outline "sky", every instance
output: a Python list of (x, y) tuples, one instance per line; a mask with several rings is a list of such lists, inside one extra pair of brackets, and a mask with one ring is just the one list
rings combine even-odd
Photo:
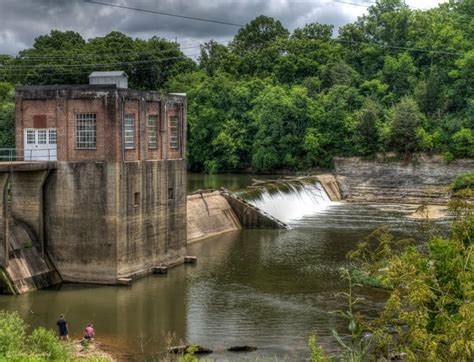
[[(107, 34), (112, 31), (120, 31), (132, 37), (145, 38), (156, 36), (179, 41), (186, 55), (193, 56), (197, 55), (198, 45), (211, 39), (221, 42), (227, 42), (237, 33), (238, 27), (177, 18), (87, 3), (81, 0), (0, 0), (0, 54), (16, 55), (19, 51), (31, 46), (37, 36), (49, 33), (53, 29), (77, 31), (86, 39)], [(354, 21), (368, 9), (364, 6), (375, 2), (375, 0), (313, 0), (96, 0), (101, 2), (156, 11), (215, 20), (232, 23), (243, 24), (262, 14), (273, 17), (281, 21), (283, 25), (291, 31), (308, 23), (317, 22), (334, 25), (336, 29), (340, 26)], [(409, 6), (420, 9), (435, 7), (442, 0), (405, 0)]]

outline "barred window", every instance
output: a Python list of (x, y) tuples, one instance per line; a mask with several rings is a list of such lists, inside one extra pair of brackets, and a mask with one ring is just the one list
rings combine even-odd
[(47, 142), (47, 130), (39, 130), (37, 131), (38, 139), (38, 144), (46, 144)]
[(75, 113), (76, 139), (76, 149), (96, 149), (96, 114), (92, 113)]
[(35, 131), (33, 130), (29, 130), (25, 131), (27, 132), (27, 144), (35, 144)]
[(158, 117), (156, 116), (149, 116), (148, 121), (148, 142), (149, 148), (157, 148), (157, 129)]
[(124, 147), (127, 149), (131, 149), (135, 148), (135, 118), (134, 114), (125, 114), (124, 125)]
[(49, 144), (56, 144), (57, 142), (57, 131), (54, 129), (50, 129), (49, 132)]
[(170, 148), (173, 149), (178, 149), (179, 147), (179, 126), (178, 117), (176, 116), (170, 116), (170, 127), (169, 131), (170, 143)]

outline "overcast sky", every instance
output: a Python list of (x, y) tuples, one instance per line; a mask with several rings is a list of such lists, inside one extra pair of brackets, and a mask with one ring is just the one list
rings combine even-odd
[[(85, 3), (81, 0), (0, 0), (0, 53), (15, 55), (18, 51), (31, 46), (36, 36), (48, 33), (53, 29), (77, 31), (86, 39), (96, 36), (102, 36), (114, 30), (123, 32), (133, 37), (148, 38), (154, 35), (170, 39), (177, 39), (185, 53), (192, 56), (199, 51), (195, 48), (189, 48), (211, 39), (224, 42), (230, 40), (237, 31), (238, 27), (229, 26), (176, 18)], [(262, 14), (279, 19), (290, 31), (307, 23), (318, 22), (335, 25), (335, 28), (353, 21), (367, 10), (366, 7), (336, 2), (337, 0), (125, 0), (97, 0), (104, 3), (109, 3), (188, 16), (210, 19), (239, 24), (243, 24)], [(406, 0), (411, 7), (427, 8), (436, 6), (442, 0)], [(341, 0), (341, 2), (365, 5), (375, 2), (375, 0)]]

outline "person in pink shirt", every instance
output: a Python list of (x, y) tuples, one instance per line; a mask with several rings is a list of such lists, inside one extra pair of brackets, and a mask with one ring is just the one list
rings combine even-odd
[(94, 337), (95, 332), (92, 323), (89, 323), (86, 327), (84, 333), (84, 339), (88, 340), (92, 340)]

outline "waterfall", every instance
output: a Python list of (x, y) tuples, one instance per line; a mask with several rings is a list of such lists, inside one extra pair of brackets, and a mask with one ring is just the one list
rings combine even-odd
[(250, 203), (278, 219), (284, 222), (288, 222), (292, 220), (296, 220), (308, 215), (314, 214), (323, 210), (332, 203), (326, 192), (320, 183), (313, 178), (300, 179), (284, 181), (267, 182), (257, 187), (240, 192), (239, 195)]

